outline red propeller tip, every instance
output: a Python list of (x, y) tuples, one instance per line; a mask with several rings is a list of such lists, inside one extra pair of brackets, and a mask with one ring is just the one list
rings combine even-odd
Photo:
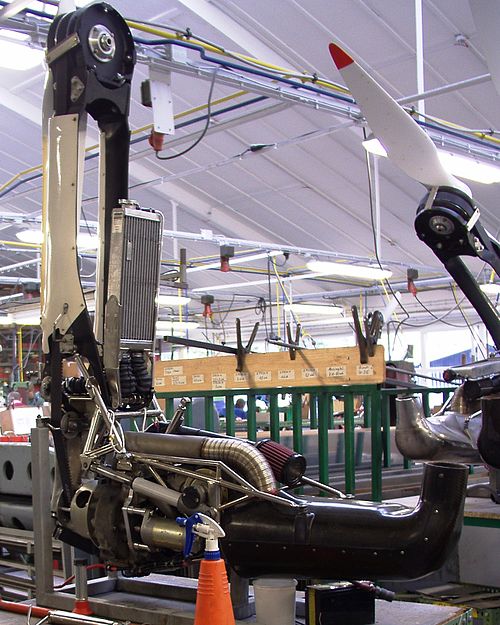
[(353, 63), (353, 59), (342, 49), (334, 43), (329, 43), (329, 50), (333, 60), (338, 69), (341, 70), (345, 67)]

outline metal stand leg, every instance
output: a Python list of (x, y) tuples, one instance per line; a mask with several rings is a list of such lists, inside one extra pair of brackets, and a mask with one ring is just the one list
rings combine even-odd
[(248, 579), (241, 578), (238, 574), (231, 570), (230, 573), (230, 594), (233, 607), (234, 615), (236, 619), (245, 619), (255, 614), (255, 606), (253, 601), (249, 602), (249, 583)]
[(38, 419), (36, 428), (31, 429), (32, 465), (33, 495), (33, 507), (34, 551), (36, 570), (36, 595), (38, 603), (43, 605), (45, 594), (53, 592), (53, 560), (52, 543), (53, 523), (50, 512), (51, 488), (49, 456), (49, 431), (40, 418)]

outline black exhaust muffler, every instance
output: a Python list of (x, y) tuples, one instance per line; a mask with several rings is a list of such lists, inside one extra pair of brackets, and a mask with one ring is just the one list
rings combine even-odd
[(420, 498), (414, 510), (396, 503), (375, 503), (362, 501), (326, 499), (304, 500), (304, 505), (299, 508), (290, 508), (265, 501), (252, 501), (224, 512), (221, 521), (227, 537), (221, 542), (224, 556), (238, 574), (244, 577), (257, 577), (262, 575), (308, 577), (323, 579), (410, 579), (420, 577), (438, 569), (454, 547), (460, 535), (468, 470), (465, 465), (446, 463), (429, 463), (425, 467)]

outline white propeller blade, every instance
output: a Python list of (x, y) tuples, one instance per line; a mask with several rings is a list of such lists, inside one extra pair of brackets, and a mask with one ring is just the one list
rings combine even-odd
[(391, 160), (412, 178), (429, 187), (438, 186), (449, 186), (460, 190), (471, 196), (470, 189), (446, 170), (440, 160), (437, 149), (430, 138), (397, 102), (360, 67), (345, 51), (335, 44), (331, 43), (328, 48), (333, 59), (374, 134), (382, 144)]
[(499, 37), (500, 29), (500, 3), (496, 0), (469, 0), (470, 6), (478, 36), (478, 40), (485, 57), (492, 81), (497, 92), (500, 96), (500, 41)]

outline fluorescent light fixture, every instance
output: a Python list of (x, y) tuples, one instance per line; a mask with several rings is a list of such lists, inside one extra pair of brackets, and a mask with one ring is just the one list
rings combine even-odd
[(300, 314), (329, 315), (337, 315), (343, 313), (343, 307), (334, 305), (309, 304), (305, 303), (294, 303), (290, 304), (285, 304), (284, 307), (286, 311)]
[(8, 314), (4, 314), (0, 315), (0, 326), (9, 326), (13, 324), (14, 322), (12, 315)]
[[(31, 8), (35, 9), (40, 10), (40, 3), (42, 6), (43, 12), (55, 16), (58, 12), (58, 6), (50, 4), (42, 1), (44, 0), (39, 0), (39, 2), (34, 2), (29, 5), (28, 9)], [(74, 4), (76, 8), (80, 8), (87, 5), (95, 0), (75, 0)], [(68, 12), (74, 9), (71, 7), (72, 2), (69, 2), (64, 12)]]
[[(274, 257), (279, 255), (283, 252), (275, 250), (273, 251), (267, 251), (239, 257), (235, 256), (231, 258), (231, 262), (238, 264), (246, 263), (262, 259), (269, 257)], [(194, 267), (189, 267), (186, 271), (190, 273), (197, 272), (208, 269), (219, 268), (221, 263), (220, 260), (219, 260), (206, 264), (201, 265)]]
[[(99, 245), (99, 239), (96, 235), (85, 232), (79, 232), (77, 239), (77, 244), (80, 251), (94, 251), (98, 249)], [(25, 243), (42, 245), (43, 241), (43, 233), (41, 229), (25, 229), (27, 230), (22, 230), (16, 233), (16, 237), (21, 241)]]
[(308, 328), (312, 326), (335, 325), (345, 325), (353, 323), (352, 317), (335, 317), (331, 318), (327, 318), (304, 323), (304, 327)]
[(307, 268), (312, 271), (320, 275), (328, 276), (333, 275), (343, 277), (352, 278), (360, 280), (381, 280), (390, 278), (392, 275), (392, 271), (373, 266), (352, 265), (344, 263), (339, 263), (333, 262), (312, 260), (307, 263)]
[[(480, 161), (472, 156), (463, 155), (449, 152), (445, 150), (438, 149), (439, 158), (449, 173), (462, 178), (485, 184), (500, 183), (500, 166), (490, 163)], [(369, 152), (380, 156), (387, 157), (387, 153), (385, 149), (378, 139), (374, 138), (370, 138), (362, 142), (363, 147)]]
[(387, 157), (387, 152), (379, 140), (372, 136), (362, 142), (362, 144), (365, 150), (370, 153), (378, 156)]
[(14, 293), (14, 294), (2, 296), (0, 298), (0, 302), (9, 301), (16, 298), (23, 297), (24, 297), (24, 293)]
[(95, 235), (91, 234), (87, 232), (79, 232), (77, 239), (77, 244), (80, 251), (94, 251), (98, 249), (99, 245), (99, 238)]
[(187, 305), (191, 300), (191, 298), (186, 296), (180, 296), (172, 295), (160, 294), (157, 299), (158, 304), (161, 308), (161, 306), (166, 306)]
[(480, 288), (484, 293), (488, 295), (495, 296), (500, 295), (500, 284), (496, 283), (485, 283), (487, 284), (482, 284), (481, 283)]
[(493, 164), (480, 161), (472, 157), (458, 154), (454, 154), (442, 150), (438, 150), (440, 160), (450, 173), (459, 177), (485, 184), (500, 183), (500, 167)]
[(0, 67), (14, 70), (25, 71), (40, 65), (44, 57), (43, 50), (30, 47), (29, 43), (31, 39), (29, 35), (5, 29), (0, 29)]
[(22, 242), (26, 243), (35, 244), (39, 244), (43, 243), (43, 234), (41, 230), (33, 229), (25, 229), (27, 230), (22, 230), (16, 233), (16, 238)]
[[(219, 290), (237, 289), (242, 287), (246, 287), (262, 285), (270, 283), (275, 283), (278, 281), (276, 277), (271, 277), (271, 279), (264, 279), (220, 285), (215, 285), (208, 287), (198, 287), (191, 290), (194, 292), (209, 292)], [(311, 279), (323, 276), (323, 273), (305, 273), (303, 274), (295, 275), (281, 278), (281, 282), (288, 282), (307, 279)]]
[(20, 310), (12, 313), (12, 322), (17, 325), (40, 326), (40, 311), (32, 308), (26, 310)]
[(189, 321), (180, 321), (158, 320), (156, 327), (156, 331), (162, 333), (170, 332), (174, 331), (191, 330), (198, 328), (199, 326), (198, 322)]

